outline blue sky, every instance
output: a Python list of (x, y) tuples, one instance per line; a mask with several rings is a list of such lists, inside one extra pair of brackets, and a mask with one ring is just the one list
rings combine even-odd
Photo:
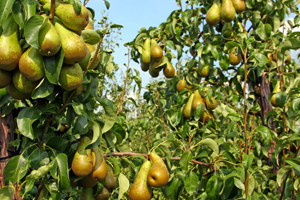
[[(147, 29), (151, 26), (157, 27), (163, 22), (165, 22), (172, 11), (180, 8), (177, 5), (175, 0), (108, 0), (110, 4), (110, 8), (107, 12), (109, 21), (123, 26), (122, 30), (121, 41), (119, 41), (120, 47), (115, 49), (114, 58), (115, 56), (115, 62), (119, 65), (121, 70), (125, 73), (126, 68), (123, 64), (128, 62), (128, 57), (124, 55), (128, 52), (127, 48), (122, 44), (132, 41), (136, 36), (138, 32), (142, 27), (146, 27)], [(95, 18), (98, 22), (102, 18), (101, 11), (106, 9), (105, 5), (103, 1), (95, 0), (90, 0), (86, 6), (95, 9)], [(140, 65), (131, 60), (130, 65), (131, 68), (135, 68), (139, 70), (142, 80), (142, 85), (146, 86), (151, 78), (148, 72), (144, 72), (140, 70)], [(159, 76), (164, 76), (161, 72)]]

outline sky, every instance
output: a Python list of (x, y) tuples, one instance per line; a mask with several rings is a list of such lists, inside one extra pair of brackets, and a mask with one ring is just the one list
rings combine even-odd
[[(125, 55), (128, 51), (127, 47), (124, 46), (124, 43), (132, 41), (137, 35), (139, 30), (143, 27), (149, 28), (150, 26), (154, 27), (158, 27), (162, 22), (165, 22), (172, 11), (179, 9), (177, 5), (175, 0), (107, 0), (111, 4), (108, 11), (105, 6), (104, 1), (96, 0), (90, 0), (86, 6), (95, 9), (95, 18), (98, 22), (102, 17), (101, 11), (106, 10), (108, 15), (108, 21), (117, 24), (122, 25), (124, 28), (121, 29), (121, 36), (122, 40), (119, 40), (120, 48), (116, 47), (115, 49), (114, 57), (115, 61), (119, 66), (121, 70), (125, 75), (126, 68), (123, 64), (128, 62), (128, 57)], [(140, 65), (132, 60), (131, 59), (129, 67), (137, 69), (140, 71), (140, 75), (142, 79), (142, 86), (145, 87), (149, 82), (151, 78), (148, 72), (144, 72), (140, 69)], [(164, 76), (161, 72), (159, 76)]]

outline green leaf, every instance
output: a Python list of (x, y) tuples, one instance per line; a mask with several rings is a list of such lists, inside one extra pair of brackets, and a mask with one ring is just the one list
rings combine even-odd
[(107, 99), (103, 98), (99, 99), (98, 100), (100, 104), (101, 104), (105, 111), (106, 115), (108, 115), (110, 117), (114, 117), (115, 115), (116, 114), (114, 109), (113, 106), (112, 102)]
[(191, 161), (192, 161), (193, 157), (192, 153), (189, 151), (185, 152), (181, 157), (180, 160), (180, 164), (181, 168), (183, 171), (187, 171), (188, 170), (188, 166)]
[(167, 185), (163, 188), (163, 192), (168, 199), (173, 200), (177, 200), (179, 199), (179, 195), (183, 186), (183, 184), (181, 180), (180, 180), (176, 177), (175, 177), (170, 181), (169, 181)]
[(99, 35), (96, 31), (89, 29), (86, 29), (82, 30), (81, 36), (85, 43), (87, 43), (93, 45), (97, 44), (100, 40), (100, 36)]
[(236, 187), (242, 190), (245, 190), (245, 186), (243, 182), (239, 179), (235, 177), (234, 178), (234, 183)]
[(24, 27), (25, 21), (25, 14), (23, 8), (24, 10), (24, 8), (21, 2), (17, 1), (16, 1), (13, 6), (12, 10), (12, 14), (14, 19), (18, 25), (22, 28)]
[(110, 3), (108, 1), (104, 0), (106, 8), (109, 9), (110, 7)]
[(242, 160), (242, 161), (244, 168), (248, 170), (250, 167), (254, 158), (254, 154), (248, 154), (248, 155), (244, 152), (243, 151)]
[(122, 198), (124, 194), (125, 193), (126, 193), (129, 188), (129, 181), (126, 176), (122, 173), (120, 173), (118, 178), (119, 186), (119, 191), (118, 200), (122, 199)]
[(16, 0), (7, 0), (3, 1), (0, 1), (0, 26), (2, 26), (7, 19), (9, 15), (15, 1)]
[(0, 199), (3, 200), (12, 200), (13, 198), (14, 191), (12, 186), (5, 186), (1, 188), (0, 191)]
[(72, 102), (71, 104), (74, 110), (77, 115), (84, 115), (85, 114), (84, 105), (82, 103), (78, 102)]
[(56, 136), (52, 137), (48, 140), (47, 145), (48, 146), (60, 152), (63, 152), (67, 146), (68, 144), (68, 140), (66, 138), (59, 136)]
[(281, 50), (282, 54), (283, 53), (287, 50), (293, 49), (296, 50), (300, 48), (300, 40), (296, 38), (288, 38), (283, 44), (283, 46)]
[(298, 111), (299, 110), (300, 98), (295, 98), (297, 99), (293, 99), (291, 103), (291, 107), (293, 111)]
[(172, 49), (175, 50), (174, 42), (170, 40), (167, 40), (166, 43), (167, 46)]
[(284, 176), (291, 168), (292, 170), (292, 166), (283, 166), (285, 167), (280, 168), (278, 172), (277, 173), (277, 183), (280, 187), (282, 183), (283, 182)]
[(175, 44), (177, 45), (175, 45), (177, 52), (177, 59), (180, 59), (182, 56), (182, 46), (180, 45)]
[(256, 30), (256, 31), (259, 37), (263, 40), (268, 40), (270, 36), (272, 30), (272, 26), (269, 24), (263, 24), (261, 21)]
[(105, 122), (102, 130), (102, 134), (105, 133), (110, 130), (113, 126), (115, 122), (115, 117), (111, 117), (106, 115), (106, 117), (105, 115), (103, 119)]
[(50, 170), (50, 166), (49, 165), (45, 165), (40, 167), (36, 170), (32, 170), (30, 174), (26, 176), (26, 179), (32, 180), (31, 179), (37, 180), (45, 177), (49, 171)]
[(266, 127), (262, 125), (257, 127), (256, 127), (255, 131), (259, 132), (263, 138), (266, 143), (269, 143), (271, 140), (271, 135), (270, 130)]
[(285, 159), (286, 163), (287, 163), (293, 167), (295, 169), (300, 172), (300, 158), (290, 159), (286, 158), (288, 159)]
[(17, 120), (17, 124), (19, 131), (20, 129), (21, 134), (33, 140), (37, 135), (34, 133), (32, 125), (40, 116), (40, 110), (37, 109), (33, 107), (25, 107), (27, 108), (23, 108), (18, 115)]
[(31, 168), (33, 169), (37, 169), (42, 166), (45, 165), (42, 161), (46, 158), (48, 158), (48, 156), (47, 152), (43, 149), (38, 149), (38, 148), (34, 150), (29, 158), (30, 158), (31, 162), (30, 165), (31, 163)]
[(219, 199), (219, 195), (220, 187), (222, 182), (218, 180), (217, 176), (216, 175), (212, 175), (214, 176), (211, 176), (206, 185), (206, 192), (209, 198), (210, 199), (212, 200)]
[(34, 15), (29, 19), (25, 25), (24, 29), (24, 33), (26, 41), (29, 45), (37, 49), (40, 49), (38, 40), (39, 36), (39, 32), (42, 27), (46, 24), (48, 19), (46, 19), (39, 15)]
[(255, 180), (254, 176), (251, 176), (248, 180), (248, 195), (251, 195), (255, 188)]
[(40, 82), (37, 87), (33, 90), (32, 95), (32, 99), (44, 98), (49, 96), (49, 95), (53, 93), (54, 88), (53, 84), (50, 83), (46, 77), (44, 77)]
[(206, 139), (201, 140), (199, 144), (200, 145), (204, 145), (209, 147), (217, 154), (219, 153), (219, 149), (218, 145), (213, 139), (209, 138), (204, 138)]
[(276, 99), (276, 103), (278, 107), (283, 108), (283, 107), (285, 104), (287, 96), (285, 92), (278, 92), (275, 94), (276, 96), (275, 95)]
[(45, 71), (45, 75), (50, 83), (56, 85), (58, 85), (59, 81), (59, 77), (62, 65), (63, 64), (64, 54), (63, 48), (61, 48), (59, 52), (56, 55), (49, 57), (44, 56), (43, 59), (44, 59)]
[(100, 130), (100, 126), (97, 122), (93, 121), (90, 122), (93, 124), (93, 137), (91, 143), (90, 141), (90, 145), (87, 146), (86, 149), (91, 149), (96, 147), (99, 146), (100, 143), (102, 138), (102, 134), (99, 133), (101, 133)]
[(73, 134), (79, 134), (84, 135), (88, 130), (88, 115), (86, 114), (83, 116), (78, 116), (78, 117), (74, 126), (73, 130)]
[(21, 4), (22, 3), (24, 7), (24, 11), (26, 15), (26, 20), (30, 19), (30, 18), (36, 14), (36, 3), (34, 1), (30, 0), (21, 0)]
[(123, 28), (123, 26), (118, 24), (113, 24), (109, 27), (112, 28)]
[(199, 179), (196, 173), (192, 171), (191, 170), (187, 176), (186, 175), (185, 182), (185, 188), (187, 192), (191, 195), (195, 193), (196, 191), (197, 186), (199, 181)]
[(269, 62), (267, 57), (264, 55), (260, 53), (259, 53), (255, 55), (255, 58), (258, 62), (260, 67), (262, 67), (268, 63)]
[(11, 158), (6, 165), (3, 171), (3, 178), (5, 185), (9, 185), (9, 181), (10, 182), (13, 184), (14, 184), (20, 181), (26, 174), (29, 168), (29, 163), (27, 159), (25, 159), (22, 155), (18, 155)]
[(66, 154), (60, 153), (55, 158), (58, 165), (59, 179), (58, 181), (59, 183), (60, 188), (65, 189), (69, 188), (70, 186), (69, 176), (68, 163), (68, 158)]
[(118, 161), (116, 157), (112, 157), (113, 161), (114, 169), (114, 174), (118, 175), (120, 172), (120, 166)]

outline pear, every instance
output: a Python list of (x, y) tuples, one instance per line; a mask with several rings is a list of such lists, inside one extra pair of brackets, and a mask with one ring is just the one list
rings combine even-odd
[(198, 71), (201, 77), (208, 77), (209, 75), (210, 69), (210, 65), (207, 65), (205, 66), (201, 69), (199, 65), (198, 70)]
[(88, 23), (86, 27), (84, 29), (94, 30), (93, 26), (89, 23)]
[(31, 81), (26, 78), (19, 70), (15, 70), (13, 73), (13, 75), (12, 80), (14, 85), (16, 89), (23, 93), (30, 94), (35, 89), (39, 82), (40, 81)]
[(102, 181), (105, 188), (109, 189), (107, 190), (112, 190), (116, 188), (117, 184), (115, 178), (114, 179), (114, 174), (112, 170), (109, 170), (104, 180)]
[(203, 120), (206, 122), (209, 120), (210, 116), (208, 111), (206, 109), (205, 112), (204, 111), (200, 118), (200, 121), (203, 122)]
[(87, 47), (85, 43), (82, 38), (72, 31), (67, 28), (62, 24), (59, 22), (55, 22), (55, 27), (57, 31), (60, 36), (62, 43), (62, 47), (64, 51), (64, 63), (69, 64), (74, 64), (74, 63), (82, 61), (85, 57), (87, 52)]
[(91, 188), (95, 186), (95, 184), (96, 186), (98, 182), (97, 179), (92, 177), (92, 173), (90, 174), (87, 176), (86, 176), (82, 179), (80, 179), (80, 183), (85, 187), (89, 187)]
[(154, 152), (150, 153), (150, 160), (152, 161), (152, 165), (147, 175), (147, 181), (150, 186), (158, 188), (165, 186), (168, 182), (169, 178), (169, 173), (167, 168), (163, 160)]
[(241, 13), (242, 12), (246, 9), (245, 1), (243, 0), (232, 0), (232, 3), (235, 9), (237, 14)]
[(8, 19), (7, 19), (5, 24), (3, 26), (3, 31), (1, 36), (0, 37), (0, 69), (7, 70), (5, 71), (10, 71), (14, 70), (17, 66), (20, 58), (22, 54), (22, 52), (21, 48), (19, 44), (18, 33), (18, 26), (16, 22), (14, 20), (12, 15), (9, 15)]
[[(48, 20), (44, 27), (41, 30), (40, 29), (38, 42), (39, 42), (40, 49), (38, 52), (43, 56), (52, 56), (54, 55), (60, 50), (61, 46), (61, 39), (55, 28), (50, 21), (51, 20)], [(45, 18), (48, 18), (44, 15), (41, 15)]]
[(29, 47), (22, 55), (19, 61), (19, 69), (24, 76), (29, 80), (31, 81), (35, 81), (39, 80), (43, 78), (45, 74), (44, 65), (44, 63), (42, 55), (37, 52), (39, 51), (32, 47)]
[(161, 48), (156, 41), (157, 40), (151, 39), (151, 57), (154, 61), (159, 60), (163, 58), (163, 52)]
[(80, 86), (76, 88), (76, 94), (77, 96), (81, 94), (83, 90), (84, 86), (83, 88), (83, 84), (80, 85)]
[(175, 70), (172, 64), (168, 61), (163, 71), (164, 74), (166, 78), (170, 78), (174, 77), (175, 73)]
[(81, 66), (81, 67), (83, 71), (85, 71), (87, 67), (91, 57), (91, 53), (89, 49), (90, 48), (87, 48), (87, 52), (85, 58), (81, 61), (77, 63)]
[(290, 62), (291, 60), (291, 55), (288, 53), (287, 57), (285, 58), (285, 62)]
[(29, 94), (23, 93), (16, 89), (14, 85), (13, 84), (12, 82), (11, 84), (9, 84), (6, 88), (7, 93), (14, 99), (19, 100), (29, 99), (31, 96), (30, 92)]
[(214, 2), (212, 6), (210, 8), (206, 14), (206, 20), (207, 24), (211, 26), (215, 26), (220, 22), (221, 14), (221, 3), (218, 3)]
[(203, 100), (200, 94), (198, 89), (196, 90), (195, 90), (194, 94), (194, 98), (192, 104), (193, 111), (194, 110), (196, 110), (198, 105), (200, 104), (204, 104)]
[(238, 53), (236, 47), (235, 47), (231, 49), (229, 56), (229, 61), (231, 65), (237, 65), (241, 62), (242, 58), (242, 55), (239, 51)]
[(152, 64), (151, 66), (150, 64), (149, 70), (149, 74), (154, 78), (158, 77), (159, 75), (159, 71), (157, 71), (153, 70)]
[[(98, 65), (100, 61), (101, 57), (100, 59), (100, 54), (98, 53), (96, 57), (89, 67), (89, 70), (91, 70), (95, 69)], [(86, 43), (87, 48), (90, 50), (91, 54), (91, 55), (90, 62), (92, 58), (93, 59), (95, 52), (96, 49), (95, 48), (93, 45)]]
[(216, 108), (217, 104), (217, 103), (214, 97), (210, 97), (212, 98), (207, 98), (205, 99), (206, 105), (209, 110), (214, 110)]
[(223, 24), (222, 31), (223, 32), (221, 32), (224, 37), (228, 38), (232, 35), (233, 31), (232, 33), (233, 30), (231, 22), (226, 22)]
[(85, 137), (82, 137), (77, 149), (77, 150), (72, 161), (72, 162), (71, 166), (72, 170), (76, 176), (81, 177), (87, 176), (92, 172), (93, 168), (92, 156), (91, 149), (84, 149), (90, 144), (90, 140), (88, 137), (84, 136)]
[(183, 109), (183, 114), (185, 118), (189, 118), (193, 115), (192, 104), (194, 97), (194, 93), (192, 93), (189, 98), (188, 102), (186, 104)]
[(186, 88), (186, 82), (184, 76), (177, 84), (177, 90), (179, 93), (182, 89)]
[(128, 195), (131, 200), (150, 200), (152, 195), (152, 189), (147, 183), (147, 176), (149, 171), (151, 167), (151, 162), (147, 160), (147, 161), (144, 162), (139, 171), (136, 177), (134, 182), (131, 187), (129, 192)]
[(236, 12), (234, 7), (232, 3), (232, 0), (222, 0), (221, 13), (221, 18), (226, 22), (230, 22), (234, 20)]
[(144, 42), (142, 52), (142, 62), (146, 64), (149, 64), (151, 61), (151, 42), (150, 38), (147, 38)]
[(149, 70), (149, 66), (151, 65), (144, 63), (141, 61), (141, 67), (142, 71), (146, 72), (147, 71)]
[(162, 58), (154, 60), (153, 61), (151, 64), (152, 70), (155, 72), (160, 72), (163, 68), (164, 65), (160, 65), (163, 63), (164, 59), (163, 56)]
[(277, 103), (276, 102), (276, 93), (280, 92), (281, 91), (280, 88), (280, 81), (277, 81), (277, 82), (273, 90), (272, 94), (273, 94), (271, 98), (271, 102), (272, 106), (277, 107), (278, 107)]
[(0, 81), (1, 79), (0, 85), (0, 89), (3, 88), (4, 88), (10, 84), (12, 80), (12, 73), (9, 71), (7, 71), (0, 69)]
[[(82, 4), (81, 6), (81, 10), (80, 14), (77, 14), (73, 5), (71, 4), (69, 4), (55, 3), (55, 14), (61, 21), (65, 26), (73, 31), (80, 31), (82, 30), (88, 25), (89, 21), (89, 17), (87, 8), (85, 8)], [(44, 10), (49, 11), (50, 11), (50, 6), (48, 3), (43, 6)]]
[(78, 63), (76, 63), (72, 65), (64, 65), (62, 66), (59, 78), (59, 82), (62, 88), (67, 91), (71, 91), (81, 86), (81, 85), (83, 81), (83, 73), (82, 69)]
[(93, 188), (87, 187), (83, 187), (79, 197), (79, 200), (95, 200), (94, 196), (93, 195)]
[(96, 200), (108, 200), (110, 196), (110, 194), (108, 190), (104, 187), (103, 188), (100, 194), (96, 196)]
[(97, 179), (98, 180), (104, 180), (108, 172), (108, 168), (106, 162), (103, 157), (100, 147), (96, 147), (92, 149), (93, 160), (94, 165), (92, 175), (92, 177)]

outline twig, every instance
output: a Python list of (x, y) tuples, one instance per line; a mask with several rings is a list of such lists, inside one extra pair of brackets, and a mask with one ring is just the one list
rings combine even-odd
[(83, 5), (86, 6), (86, 5), (89, 1), (90, 0), (86, 0)]
[(158, 105), (161, 116), (164, 129), (166, 136), (168, 136), (165, 124), (163, 115), (160, 105), (160, 103), (158, 91), (156, 88), (156, 94), (158, 102)]
[(119, 105), (118, 106), (118, 107), (115, 117), (117, 117), (119, 113), (120, 109), (122, 106), (122, 105), (124, 98), (126, 88), (128, 77), (129, 72), (130, 68), (129, 69), (130, 59), (130, 50), (128, 47), (128, 63), (126, 72), (126, 76), (123, 89), (122, 97)]
[(54, 23), (54, 19), (55, 7), (55, 1), (57, 0), (51, 0), (51, 5), (50, 14), (50, 18), (52, 25)]
[[(120, 156), (120, 157), (127, 156), (143, 156), (148, 159), (150, 158), (149, 154), (144, 154), (132, 152), (113, 152), (111, 153), (103, 154), (103, 157)], [(208, 163), (205, 163), (195, 160), (190, 161), (193, 162), (195, 164), (196, 164), (200, 165), (205, 166), (212, 169), (216, 171), (220, 170), (219, 169), (213, 166)], [(180, 161), (181, 157), (170, 157), (171, 160)], [(161, 158), (164, 160), (165, 160), (165, 158)]]
[(43, 189), (44, 185), (44, 180), (43, 180), (39, 187), (35, 197), (35, 200), (37, 200), (42, 189)]
[(289, 175), (291, 172), (291, 170), (289, 170), (287, 174), (283, 184), (285, 184), (283, 186), (281, 195), (279, 200), (283, 200), (282, 199), (284, 195), (285, 188), (287, 179), (288, 179)]

